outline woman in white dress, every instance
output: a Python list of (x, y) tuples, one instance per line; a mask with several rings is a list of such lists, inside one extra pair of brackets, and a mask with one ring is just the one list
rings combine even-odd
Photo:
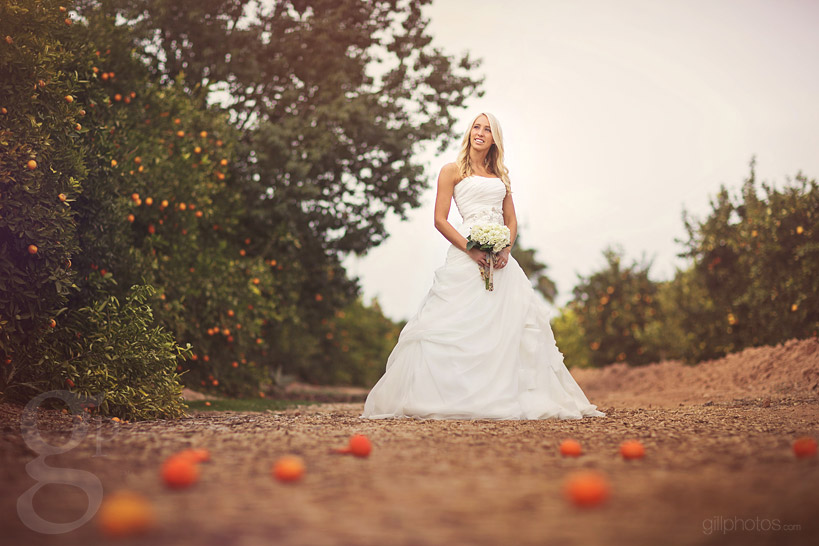
[[(497, 254), (494, 275), (494, 290), (487, 290), (479, 268), (489, 264), (490, 255), (476, 248), (466, 250), (470, 226), (492, 222), (504, 224), (510, 229), (513, 245), (516, 235), (517, 225), (508, 172), (503, 162), (504, 150), (500, 126), (494, 115), (483, 113), (477, 116), (465, 134), (457, 161), (444, 166), (439, 174), (435, 207), (435, 227), (451, 242), (444, 265), (436, 271), (432, 286), (416, 313), (404, 327), (386, 365), (386, 371), (367, 396), (362, 417), (375, 419), (405, 417), (440, 419), (578, 419), (589, 416), (605, 416), (586, 397), (565, 366), (550, 327), (548, 307), (536, 295), (529, 280), (507, 247)], [(453, 196), (464, 223), (457, 229), (447, 220)]]

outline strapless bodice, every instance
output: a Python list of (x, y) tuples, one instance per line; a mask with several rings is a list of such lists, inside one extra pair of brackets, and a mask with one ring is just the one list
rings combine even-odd
[(458, 232), (467, 232), (470, 226), (487, 223), (494, 223), (503, 224), (502, 204), (506, 194), (506, 187), (500, 178), (491, 178), (473, 175), (464, 179), (454, 186), (453, 195), (456, 206), (463, 219), (462, 225)]

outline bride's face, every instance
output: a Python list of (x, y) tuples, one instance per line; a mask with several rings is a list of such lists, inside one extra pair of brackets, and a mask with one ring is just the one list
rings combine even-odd
[(488, 151), (494, 142), (489, 121), (485, 115), (480, 115), (475, 121), (471, 130), (470, 140), (471, 142), (471, 146), (478, 151)]

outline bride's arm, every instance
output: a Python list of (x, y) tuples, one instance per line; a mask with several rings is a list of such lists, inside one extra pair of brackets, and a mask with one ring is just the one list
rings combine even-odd
[(467, 239), (464, 237), (449, 223), (448, 218), (455, 185), (458, 180), (457, 166), (453, 163), (449, 163), (442, 168), (438, 177), (434, 216), (434, 224), (437, 230), (448, 240), (455, 246), (461, 250), (466, 252)]
[(486, 253), (474, 248), (466, 251), (467, 239), (457, 231), (447, 219), (449, 214), (454, 188), (458, 180), (458, 170), (455, 163), (449, 163), (442, 168), (438, 179), (434, 215), (434, 225), (439, 232), (456, 247), (470, 255), (473, 260), (482, 265), (488, 265), (486, 258)]
[(513, 246), (516, 238), (517, 230), (517, 219), (511, 192), (509, 192), (504, 199), (502, 205), (504, 224), (510, 229), (510, 243), (509, 250)]

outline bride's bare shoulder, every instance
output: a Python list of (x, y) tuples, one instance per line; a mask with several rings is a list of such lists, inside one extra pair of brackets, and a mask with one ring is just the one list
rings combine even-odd
[(444, 165), (441, 169), (439, 176), (439, 183), (442, 183), (453, 186), (460, 180), (460, 175), (458, 166), (455, 162), (451, 162)]

